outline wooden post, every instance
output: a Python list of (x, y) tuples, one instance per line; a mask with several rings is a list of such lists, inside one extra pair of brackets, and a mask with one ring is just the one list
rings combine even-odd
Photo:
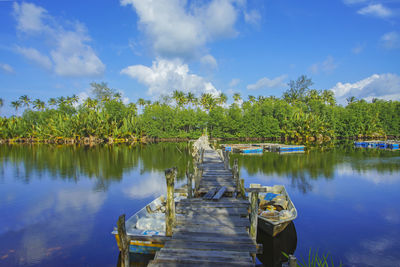
[(233, 174), (234, 180), (238, 191), (240, 185), (239, 184), (239, 178), (238, 163), (238, 159), (236, 159), (234, 161), (233, 170)]
[(242, 179), (244, 178), (240, 179), (240, 193), (242, 198), (245, 199), (246, 199), (245, 189), (244, 184), (244, 179)]
[(224, 165), (225, 169), (229, 170), (229, 151), (225, 151), (224, 154)]
[(191, 198), (193, 197), (192, 190), (192, 184), (193, 174), (190, 173), (190, 160), (187, 165), (186, 173), (187, 181), (187, 198)]
[(165, 173), (167, 185), (167, 195), (166, 212), (165, 216), (166, 222), (166, 236), (172, 236), (172, 230), (174, 226), (175, 222), (175, 213), (174, 192), (174, 183), (177, 172), (177, 171), (176, 167), (174, 167), (169, 169), (165, 170)]
[(121, 259), (121, 266), (124, 267), (129, 267), (129, 251), (130, 241), (128, 237), (126, 232), (125, 219), (125, 214), (121, 214), (123, 215), (120, 215), (117, 222), (118, 236), (120, 241)]
[(251, 206), (250, 223), (251, 221), (250, 230), (250, 236), (254, 239), (252, 240), (256, 240), (257, 234), (257, 230), (258, 212), (258, 192), (252, 192), (251, 195)]
[(289, 255), (289, 267), (297, 267), (297, 260), (295, 256), (293, 255)]

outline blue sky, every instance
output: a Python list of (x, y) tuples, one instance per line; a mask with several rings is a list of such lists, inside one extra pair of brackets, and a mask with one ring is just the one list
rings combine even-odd
[(271, 1), (251, 0), (169, 1), (131, 0), (111, 1), (32, 1), (28, 2), (0, 0), (0, 97), (5, 101), (0, 113), (9, 116), (13, 111), (9, 103), (24, 94), (44, 100), (54, 97), (76, 94), (85, 97), (90, 93), (90, 82), (107, 82), (109, 86), (122, 92), (126, 101), (136, 102), (139, 97), (154, 100), (176, 89), (199, 94), (206, 92), (214, 93), (225, 92), (232, 101), (232, 94), (238, 91), (245, 99), (249, 95), (271, 95), (280, 96), (287, 88), (286, 83), (302, 74), (312, 77), (315, 89), (330, 89), (334, 91), (340, 103), (345, 103), (345, 98), (351, 95), (369, 100), (375, 97), (400, 101), (400, 0), (381, 0), (293, 1), (287, 0)]

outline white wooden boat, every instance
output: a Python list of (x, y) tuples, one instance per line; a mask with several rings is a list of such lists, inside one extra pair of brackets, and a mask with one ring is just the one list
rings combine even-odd
[(258, 224), (258, 228), (264, 231), (274, 237), (282, 231), (288, 226), (290, 222), (297, 218), (297, 211), (286, 190), (283, 185), (268, 186), (264, 186), (253, 184), (249, 187), (256, 188), (262, 187), (266, 189), (266, 193), (259, 193), (259, 201)]
[[(125, 224), (127, 235), (131, 238), (129, 250), (130, 253), (149, 254), (154, 254), (164, 246), (166, 240), (171, 238), (165, 236), (165, 196), (160, 196), (130, 217)], [(116, 226), (112, 232), (115, 237), (119, 248), (121, 251), (121, 246)], [(185, 197), (180, 194), (175, 194), (175, 202), (176, 202)]]

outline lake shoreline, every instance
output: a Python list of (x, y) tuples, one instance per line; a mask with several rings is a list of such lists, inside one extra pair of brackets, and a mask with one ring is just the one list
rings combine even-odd
[[(0, 139), (0, 144), (72, 144), (95, 145), (102, 144), (138, 143), (147, 143), (170, 142), (188, 142), (194, 139), (188, 138), (156, 138), (152, 137), (132, 138), (100, 138), (92, 136), (93, 137), (73, 138), (57, 138), (49, 139), (27, 138), (16, 138)], [(318, 135), (317, 137), (311, 136), (305, 138), (297, 137), (299, 138), (277, 137), (273, 138), (251, 137), (221, 138), (216, 137), (209, 140), (213, 141), (264, 141), (295, 142), (304, 143), (309, 142), (324, 143), (336, 140), (370, 140), (379, 139), (388, 140), (399, 139), (400, 136), (389, 135), (385, 136), (365, 136), (361, 135), (350, 137), (341, 137), (331, 138), (327, 136)]]

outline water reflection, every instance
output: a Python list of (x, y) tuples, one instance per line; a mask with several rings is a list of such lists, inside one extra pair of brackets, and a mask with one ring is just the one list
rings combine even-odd
[(0, 179), (3, 179), (5, 166), (12, 164), (15, 177), (24, 183), (29, 183), (31, 179), (41, 179), (45, 175), (58, 179), (68, 180), (78, 182), (82, 177), (96, 179), (94, 190), (99, 191), (106, 191), (112, 182), (121, 181), (123, 177), (124, 173), (139, 168), (141, 174), (151, 171), (162, 171), (173, 166), (178, 166), (178, 178), (183, 179), (184, 173), (189, 156), (187, 149), (187, 143), (164, 143), (160, 144), (149, 144), (145, 145), (141, 144), (125, 145), (100, 145), (91, 147), (87, 146), (73, 145), (69, 146), (47, 145), (43, 144), (35, 145), (0, 145)]
[(359, 149), (348, 145), (340, 145), (335, 149), (318, 149), (312, 148), (305, 153), (293, 154), (282, 154), (270, 152), (255, 156), (232, 154), (231, 161), (238, 157), (239, 163), (239, 169), (242, 169), (242, 177), (255, 176), (263, 176), (266, 181), (273, 177), (278, 177), (286, 181), (289, 180), (291, 185), (305, 194), (313, 190), (312, 180), (324, 179), (328, 181), (334, 179), (337, 174), (355, 174), (353, 173), (362, 174), (363, 179), (367, 179), (375, 183), (389, 183), (400, 178), (400, 177), (391, 175), (400, 171), (400, 151), (374, 150)]

